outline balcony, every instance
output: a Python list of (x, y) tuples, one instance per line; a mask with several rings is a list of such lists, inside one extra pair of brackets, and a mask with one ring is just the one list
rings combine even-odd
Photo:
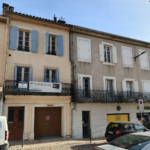
[(139, 98), (140, 99), (143, 99), (144, 103), (149, 103), (150, 101), (150, 93), (136, 92), (126, 92), (120, 91), (114, 92), (116, 91), (100, 90), (91, 90), (87, 91), (79, 89), (77, 89), (73, 99), (73, 102), (82, 103), (138, 103)]
[(67, 83), (58, 83), (42, 82), (26, 81), (20, 81), (10, 80), (6, 80), (5, 83), (5, 95), (37, 95), (46, 96), (50, 95), (55, 96), (71, 96), (71, 84)]

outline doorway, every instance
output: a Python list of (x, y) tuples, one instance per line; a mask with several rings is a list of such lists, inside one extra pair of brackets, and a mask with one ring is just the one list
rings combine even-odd
[(9, 140), (20, 140), (22, 139), (22, 135), (24, 127), (24, 107), (9, 107), (8, 110), (8, 122), (9, 136)]
[(82, 122), (83, 134), (83, 138), (91, 137), (90, 136), (90, 117), (89, 113), (90, 115), (89, 111), (82, 111)]

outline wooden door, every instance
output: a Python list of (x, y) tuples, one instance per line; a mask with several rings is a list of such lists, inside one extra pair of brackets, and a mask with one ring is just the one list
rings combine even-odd
[(9, 107), (8, 110), (8, 122), (9, 136), (9, 140), (21, 140), (22, 138), (22, 134), (24, 126), (24, 107)]
[(61, 109), (60, 107), (46, 108), (45, 107), (41, 108), (37, 107), (39, 108), (35, 108), (35, 123), (34, 127), (35, 137), (39, 137), (52, 136), (61, 135)]

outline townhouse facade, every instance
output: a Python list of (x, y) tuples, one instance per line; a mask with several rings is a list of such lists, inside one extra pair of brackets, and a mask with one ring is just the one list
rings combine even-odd
[[(150, 43), (145, 42), (127, 38), (115, 35), (93, 30), (81, 27), (75, 26), (71, 29), (72, 53), (74, 53), (74, 57), (71, 57), (73, 62), (73, 66), (75, 66), (73, 69), (74, 92), (72, 104), (72, 137), (77, 138), (82, 138), (92, 136), (93, 138), (98, 137), (103, 137), (107, 126), (111, 121), (129, 121), (137, 123), (141, 119), (141, 115), (140, 111), (138, 107), (138, 100), (143, 98), (144, 104), (143, 123), (146, 127), (150, 129), (150, 72), (149, 68), (150, 48)], [(139, 55), (139, 57), (135, 57)]]
[(12, 7), (7, 4), (3, 4), (3, 15), (9, 18), (7, 45), (6, 71), (5, 78), (5, 102), (3, 114), (7, 117), (8, 121), (9, 135), (9, 140), (18, 140), (22, 139), (22, 134), (24, 134), (24, 139), (32, 140), (39, 137), (57, 136), (70, 137), (71, 135), (71, 112), (70, 108), (71, 98), (71, 64), (69, 60), (69, 29), (60, 19), (57, 23), (55, 17), (54, 20), (49, 20), (45, 19), (14, 12), (14, 7)]
[(0, 37), (0, 117), (2, 114), (3, 108), (3, 104), (4, 98), (3, 100), (4, 95), (3, 93), (3, 89), (5, 78), (5, 70), (6, 62), (5, 64), (6, 60), (5, 62), (6, 56), (6, 44), (7, 38), (6, 36), (8, 31), (7, 30), (8, 23), (9, 19), (6, 17), (0, 16), (0, 34), (1, 32)]

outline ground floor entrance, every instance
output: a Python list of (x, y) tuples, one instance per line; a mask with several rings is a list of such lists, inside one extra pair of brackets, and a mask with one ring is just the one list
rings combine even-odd
[(22, 139), (22, 135), (24, 128), (24, 107), (9, 107), (8, 110), (8, 122), (9, 136), (9, 140), (20, 140)]
[(61, 107), (36, 107), (35, 109), (35, 113), (34, 130), (35, 138), (40, 137), (56, 136), (60, 136), (61, 134)]

